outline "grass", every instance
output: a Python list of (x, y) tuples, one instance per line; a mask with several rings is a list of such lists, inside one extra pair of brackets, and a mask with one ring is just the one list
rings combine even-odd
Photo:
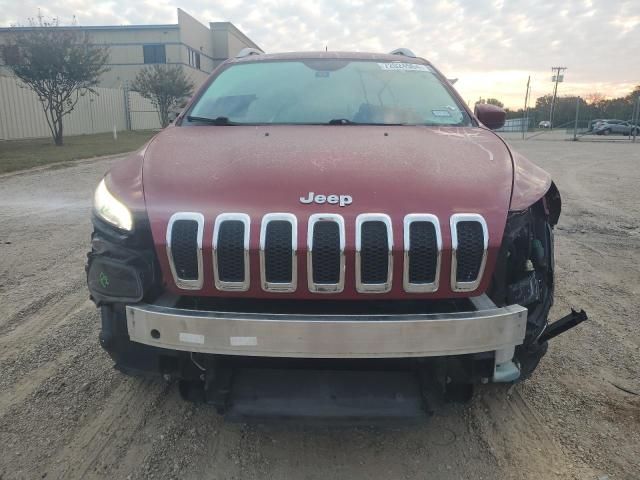
[(41, 166), (106, 155), (123, 153), (135, 150), (141, 146), (157, 132), (147, 130), (145, 131), (128, 131), (118, 132), (118, 138), (114, 141), (112, 133), (105, 133), (89, 135), (70, 136), (64, 138), (64, 145), (60, 147), (55, 146), (51, 138), (21, 140), (0, 141), (0, 174)]

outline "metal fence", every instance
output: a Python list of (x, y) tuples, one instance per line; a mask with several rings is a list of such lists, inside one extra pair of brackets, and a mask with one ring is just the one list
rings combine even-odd
[[(65, 135), (80, 135), (113, 131), (114, 128), (119, 131), (130, 129), (135, 130), (160, 128), (159, 118), (151, 102), (141, 97), (138, 93), (122, 89), (96, 88), (97, 94), (88, 93), (81, 98), (73, 111), (63, 119)], [(12, 77), (0, 77), (0, 140), (6, 140), (49, 137), (50, 133), (41, 104), (36, 94)]]
[(503, 127), (497, 130), (499, 132), (521, 132), (529, 129), (529, 118), (516, 118), (512, 119), (507, 119)]
[[(497, 131), (506, 138), (513, 139), (520, 138), (524, 140), (536, 139), (543, 140), (564, 140), (602, 142), (625, 142), (640, 143), (640, 96), (632, 99), (633, 107), (630, 118), (604, 118), (598, 115), (579, 97), (575, 97), (575, 104), (571, 112), (572, 120), (559, 124), (550, 125), (548, 121), (536, 125), (532, 117), (509, 119), (505, 121), (505, 125)], [(565, 107), (565, 119), (567, 110)]]

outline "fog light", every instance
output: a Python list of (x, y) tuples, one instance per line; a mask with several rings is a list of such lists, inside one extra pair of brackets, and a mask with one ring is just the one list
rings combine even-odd
[(144, 294), (142, 282), (139, 274), (137, 270), (131, 266), (119, 261), (113, 259), (99, 258), (93, 258), (90, 264), (88, 274), (88, 287), (94, 298), (99, 301), (120, 302), (129, 302), (134, 303), (140, 301)]

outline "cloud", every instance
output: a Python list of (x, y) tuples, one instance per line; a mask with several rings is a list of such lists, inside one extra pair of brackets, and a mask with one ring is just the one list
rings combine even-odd
[[(460, 78), (459, 88), (465, 98), (498, 97), (509, 105), (520, 106), (528, 74), (532, 75), (536, 93), (543, 94), (551, 91), (550, 66), (567, 66), (566, 82), (560, 92), (597, 90), (613, 96), (624, 86), (640, 83), (640, 64), (633, 56), (640, 51), (640, 19), (635, 1), (618, 1), (615, 8), (606, 0), (566, 0), (561, 3), (536, 0), (317, 0), (305, 2), (290, 0), (182, 0), (180, 7), (204, 23), (212, 21), (231, 21), (266, 51), (321, 50), (327, 47), (331, 50), (385, 51), (404, 46), (429, 59), (448, 76)], [(59, 0), (55, 3), (40, 4), (37, 0), (12, 1), (0, 0), (0, 24), (6, 26), (36, 15), (39, 7), (44, 15), (57, 16), (68, 23), (75, 14), (80, 25), (167, 23), (176, 23), (176, 7), (167, 0), (143, 0), (142, 5), (125, 0)]]

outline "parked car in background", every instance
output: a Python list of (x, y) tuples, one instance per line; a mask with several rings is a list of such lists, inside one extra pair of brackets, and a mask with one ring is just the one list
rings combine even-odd
[(590, 121), (588, 125), (588, 131), (590, 132), (594, 131), (594, 130), (598, 125), (607, 120), (601, 119), (594, 119)]
[(632, 124), (631, 122), (620, 120), (613, 119), (609, 120), (604, 120), (594, 125), (593, 132), (599, 135), (619, 134), (624, 135), (640, 135), (640, 126)]
[(540, 121), (538, 125), (539, 128), (548, 128), (550, 129), (552, 125), (550, 121)]

